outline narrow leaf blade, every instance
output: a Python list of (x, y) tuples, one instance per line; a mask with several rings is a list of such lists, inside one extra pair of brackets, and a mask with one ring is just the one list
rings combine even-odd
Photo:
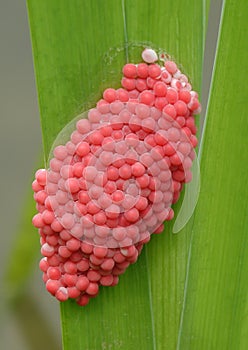
[[(246, 175), (246, 165), (248, 161), (248, 154), (244, 148), (246, 143), (248, 128), (246, 105), (246, 97), (248, 93), (248, 87), (242, 82), (248, 71), (247, 64), (247, 21), (248, 9), (245, 1), (225, 0), (223, 7), (222, 19), (216, 57), (214, 76), (212, 81), (203, 146), (201, 154), (201, 163), (202, 183), (200, 197), (194, 219), (192, 240), (190, 252), (190, 260), (188, 270), (181, 330), (179, 336), (178, 349), (247, 349), (248, 345), (247, 335), (248, 327), (247, 309), (248, 301), (248, 286), (247, 282), (248, 264), (247, 236), (248, 222), (246, 213), (248, 190), (244, 182)], [(237, 74), (237, 63), (243, 74)]]

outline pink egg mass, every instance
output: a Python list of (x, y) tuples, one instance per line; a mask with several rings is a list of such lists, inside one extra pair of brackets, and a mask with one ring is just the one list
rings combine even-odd
[(33, 217), (33, 225), (39, 229), (42, 257), (40, 267), (47, 290), (61, 302), (70, 298), (75, 299), (80, 306), (86, 305), (90, 299), (98, 294), (100, 286), (113, 286), (118, 283), (119, 275), (123, 274), (129, 265), (136, 262), (144, 244), (149, 242), (151, 234), (163, 232), (164, 222), (172, 219), (174, 215), (171, 205), (178, 200), (184, 183), (189, 182), (192, 176), (190, 170), (195, 154), (194, 149), (197, 145), (196, 130), (194, 115), (199, 113), (201, 108), (197, 93), (193, 91), (187, 77), (179, 70), (175, 62), (168, 60), (159, 61), (156, 52), (151, 49), (145, 49), (142, 54), (144, 62), (137, 64), (127, 63), (123, 68), (122, 87), (118, 89), (108, 88), (103, 93), (103, 98), (88, 113), (87, 118), (78, 120), (74, 131), (68, 137), (68, 142), (54, 148), (49, 170), (41, 169), (37, 171), (32, 185), (38, 213)]

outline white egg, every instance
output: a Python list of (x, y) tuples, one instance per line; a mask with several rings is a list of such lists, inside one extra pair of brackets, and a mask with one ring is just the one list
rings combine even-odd
[(147, 63), (153, 63), (157, 61), (158, 59), (157, 53), (154, 50), (146, 48), (142, 53), (142, 59)]

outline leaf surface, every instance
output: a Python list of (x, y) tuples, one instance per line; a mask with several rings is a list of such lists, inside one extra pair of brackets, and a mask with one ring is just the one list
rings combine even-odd
[[(214, 72), (210, 92), (210, 96), (204, 133), (204, 141), (200, 150), (201, 160), (201, 193), (194, 217), (192, 235), (189, 253), (189, 260), (186, 278), (186, 284), (177, 349), (185, 350), (204, 349), (237, 349), (242, 350), (248, 348), (248, 285), (247, 281), (248, 269), (248, 225), (247, 206), (248, 188), (245, 181), (247, 172), (248, 154), (246, 149), (248, 129), (246, 105), (246, 97), (248, 93), (248, 88), (243, 79), (248, 74), (247, 57), (248, 44), (246, 35), (248, 27), (247, 23), (248, 9), (246, 1), (225, 0), (223, 4), (222, 17), (216, 53)], [(238, 67), (243, 72), (238, 75)]]
[[(47, 160), (51, 145), (60, 129), (83, 110), (95, 105), (105, 87), (120, 87), (121, 69), (128, 55), (130, 62), (140, 61), (141, 46), (150, 45), (156, 48), (164, 48), (182, 67), (183, 71), (189, 76), (196, 90), (200, 89), (204, 38), (206, 18), (205, 2), (194, 0), (188, 2), (164, 0), (145, 1), (141, 0), (102, 0), (42, 1), (28, 0), (28, 6), (41, 116), (45, 156)], [(102, 288), (98, 297), (90, 302), (88, 306), (81, 308), (71, 301), (61, 304), (61, 311), (64, 349), (105, 350), (132, 349), (175, 349), (182, 303), (187, 255), (190, 238), (190, 233), (186, 232), (178, 235), (171, 235), (172, 225), (168, 224), (164, 233), (153, 238), (151, 242), (144, 250), (137, 264), (129, 268), (125, 275), (121, 276), (119, 285), (113, 288)]]

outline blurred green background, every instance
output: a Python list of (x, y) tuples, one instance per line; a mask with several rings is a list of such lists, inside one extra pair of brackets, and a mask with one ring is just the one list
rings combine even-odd
[[(15, 0), (11, 1), (5, 0), (0, 3), (0, 20), (1, 52), (0, 57), (1, 81), (0, 94), (1, 122), (0, 135), (1, 149), (1, 224), (0, 267), (1, 289), (0, 328), (1, 332), (0, 349), (25, 350), (41, 349), (45, 340), (47, 344), (46, 349), (56, 349), (60, 348), (59, 304), (47, 294), (43, 285), (38, 267), (39, 255), (36, 244), (35, 249), (37, 253), (30, 267), (30, 275), (25, 285), (16, 291), (12, 290), (3, 280), (13, 256), (13, 249), (18, 238), (21, 223), (24, 224), (22, 218), (28, 198), (32, 194), (27, 192), (30, 188), (35, 168), (38, 166), (42, 151), (42, 144), (34, 74), (26, 5), (25, 1)], [(22, 256), (15, 264), (22, 264)], [(7, 300), (17, 292), (15, 299)], [(32, 234), (36, 235), (35, 230), (29, 229)], [(29, 221), (24, 226), (32, 226)], [(38, 243), (38, 235), (34, 237)]]
[[(41, 349), (56, 350), (61, 348), (59, 314), (59, 304), (45, 290), (38, 267), (39, 258), (38, 243), (39, 239), (35, 229), (31, 228), (30, 218), (24, 215), (25, 207), (31, 195), (30, 188), (33, 178), (34, 170), (38, 167), (42, 152), (42, 146), (38, 108), (27, 14), (25, 1), (15, 0), (2, 0), (0, 6), (0, 21), (1, 53), (0, 57), (1, 81), (0, 90), (1, 126), (0, 130), (1, 168), (1, 241), (0, 250), (1, 305), (0, 309), (1, 349), (22, 350), (37, 350)], [(207, 46), (203, 76), (202, 101), (204, 114), (211, 75), (221, 4), (221, 0), (216, 0), (211, 3), (210, 16), (210, 24), (207, 37)], [(21, 266), (25, 255), (25, 241), (23, 237), (21, 252), (16, 256), (15, 244), (20, 238), (20, 228), (22, 236), (32, 234), (33, 241), (37, 243), (34, 247), (35, 252), (32, 262), (28, 262), (29, 266), (27, 279), (22, 282), (22, 276), (16, 276), (15, 283), (6, 284), (6, 273), (11, 265), (11, 261)]]

